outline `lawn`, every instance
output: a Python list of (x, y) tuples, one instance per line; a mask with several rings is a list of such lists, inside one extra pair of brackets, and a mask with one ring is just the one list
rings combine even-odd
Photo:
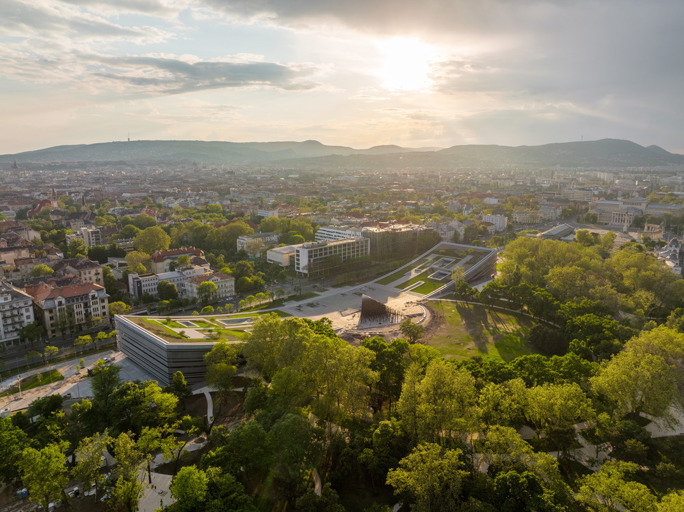
[(446, 282), (442, 281), (427, 280), (427, 281), (420, 285), (415, 288), (411, 289), (410, 291), (426, 295), (447, 284)]
[(464, 359), (476, 356), (487, 357), (504, 361), (509, 361), (521, 355), (529, 354), (535, 352), (528, 346), (526, 338), (530, 330), (535, 324), (533, 320), (524, 316), (500, 312), (480, 305), (465, 305), (461, 303), (436, 301), (428, 303), (440, 325), (424, 339), (426, 344), (437, 349), (447, 358)]
[(412, 291), (418, 293), (426, 294), (448, 283), (445, 281), (440, 281), (429, 279), (428, 276), (432, 274), (435, 270), (429, 269), (397, 286), (400, 289), (405, 289), (418, 282), (423, 280), (423, 284), (411, 290)]
[[(64, 379), (63, 375), (55, 369), (44, 372), (22, 379), (21, 384), (21, 392), (25, 391), (56, 382), (60, 381)], [(6, 396), (20, 392), (19, 391), (19, 387), (13, 386), (10, 390), (0, 395), (1, 396)]]
[(388, 276), (376, 281), (379, 284), (383, 285), (387, 285), (399, 279), (405, 275), (410, 269), (409, 270), (408, 268), (403, 270), (395, 272), (392, 274)]

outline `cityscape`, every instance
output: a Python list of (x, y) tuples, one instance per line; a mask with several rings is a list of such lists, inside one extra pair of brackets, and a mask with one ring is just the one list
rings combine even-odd
[(684, 510), (684, 150), (680, 134), (684, 4), (676, 2), (451, 2), (240, 2), (229, 0), (4, 0), (0, 8), (0, 89), (4, 107), (0, 137), (0, 511), (150, 512), (289, 511), (316, 512), (674, 512)]

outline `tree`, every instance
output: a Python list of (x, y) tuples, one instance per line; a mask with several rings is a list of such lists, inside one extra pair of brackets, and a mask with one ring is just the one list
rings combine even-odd
[(460, 282), (465, 280), (465, 269), (461, 266), (459, 266), (454, 268), (451, 275), (451, 279), (454, 283), (456, 286)]
[(302, 512), (346, 512), (345, 507), (339, 503), (339, 496), (328, 482), (322, 488), (320, 496), (315, 493), (314, 489), (308, 489), (308, 491), (297, 499), (296, 504), (296, 510)]
[(119, 375), (122, 367), (115, 365), (106, 366), (102, 360), (96, 362), (91, 380), (91, 386), (93, 393), (93, 401), (95, 408), (106, 425), (110, 425), (110, 419), (112, 418), (113, 392), (118, 387), (121, 382)]
[(116, 237), (118, 240), (127, 239), (134, 239), (142, 230), (132, 224), (127, 224), (117, 233)]
[(288, 412), (276, 422), (268, 433), (268, 444), (273, 455), (273, 463), (272, 468), (276, 476), (288, 487), (296, 486), (303, 472), (309, 471), (318, 465), (322, 450), (320, 442), (322, 431), (310, 423), (308, 419), (297, 413)]
[(68, 443), (50, 443), (40, 450), (31, 447), (23, 449), (18, 465), (22, 480), (29, 493), (29, 499), (42, 505), (44, 510), (48, 510), (49, 503), (64, 497), (64, 486), (68, 484), (67, 459), (65, 453)]
[(112, 299), (121, 295), (119, 288), (119, 282), (113, 274), (112, 270), (109, 266), (105, 265), (102, 268), (103, 280), (103, 284), (108, 294), (109, 294)]
[(112, 316), (117, 315), (124, 315), (128, 314), (131, 310), (131, 306), (130, 306), (123, 302), (117, 301), (118, 302), (113, 302), (109, 304), (109, 311)]
[(158, 287), (157, 289), (160, 300), (170, 300), (178, 298), (178, 291), (176, 285), (166, 280), (163, 280), (158, 283)]
[(416, 411), (418, 422), (418, 431), (421, 438), (428, 441), (444, 443), (455, 433), (466, 433), (473, 425), (474, 419), (475, 379), (467, 370), (459, 368), (443, 359), (432, 361), (428, 366), (425, 375), (416, 388), (418, 399)]
[(519, 472), (512, 470), (507, 472), (498, 474), (494, 480), (494, 498), (498, 508), (503, 512), (523, 512), (531, 510), (552, 510), (556, 509), (545, 489), (544, 481), (534, 473), (530, 471)]
[(114, 441), (114, 456), (117, 461), (117, 465), (115, 468), (115, 474), (117, 478), (115, 487), (112, 493), (112, 500), (124, 507), (130, 512), (136, 512), (138, 508), (138, 502), (143, 493), (144, 489), (139, 477), (143, 469), (143, 454), (138, 448), (130, 433), (121, 433)]
[(103, 264), (107, 263), (109, 255), (109, 248), (105, 245), (98, 245), (100, 246), (89, 247), (88, 252), (88, 258), (92, 260), (98, 261), (99, 263)]
[(596, 393), (605, 398), (613, 407), (615, 414), (622, 417), (631, 413), (645, 412), (657, 417), (667, 416), (670, 406), (678, 395), (677, 390), (677, 383), (673, 367), (667, 364), (663, 358), (657, 355), (646, 353), (638, 353), (632, 350), (625, 350), (617, 355), (601, 370), (599, 374), (591, 379), (592, 387)]
[[(220, 394), (220, 404), (224, 404), (233, 388), (233, 377), (236, 371), (235, 363), (238, 353), (237, 347), (224, 341), (215, 344), (211, 350), (205, 354), (204, 359), (207, 366), (206, 379), (208, 385), (216, 388)], [(212, 418), (208, 418), (211, 423)]]
[(84, 347), (89, 345), (93, 343), (93, 341), (92, 336), (88, 335), (78, 336), (74, 341), (74, 346), (77, 347)]
[(223, 510), (227, 511), (256, 512), (257, 510), (249, 496), (245, 494), (245, 490), (241, 483), (232, 475), (223, 473), (219, 468), (209, 468), (206, 472), (208, 479), (208, 496), (206, 502), (206, 511), (211, 512)]
[(160, 426), (170, 423), (175, 420), (178, 400), (175, 395), (163, 391), (156, 381), (145, 381), (141, 383), (133, 382), (125, 382), (116, 388), (111, 399), (111, 418), (115, 421), (114, 425), (121, 431), (129, 430), (138, 435), (146, 426)]
[(684, 510), (684, 491), (675, 491), (667, 494), (663, 497), (657, 508), (658, 512), (664, 512), (679, 511)]
[(400, 330), (405, 337), (412, 343), (416, 343), (423, 335), (424, 331), (424, 327), (419, 324), (415, 324), (409, 319), (411, 318), (406, 318), (400, 325)]
[(82, 239), (78, 238), (74, 238), (67, 246), (66, 257), (69, 258), (76, 258), (87, 257), (88, 251), (88, 247)]
[(132, 219), (132, 224), (140, 230), (144, 230), (150, 227), (156, 226), (157, 222), (155, 218), (145, 213), (141, 213)]
[(23, 430), (14, 425), (10, 418), (0, 418), (0, 476), (5, 483), (10, 484), (14, 482), (19, 474), (17, 468), (21, 458), (21, 454), (28, 442), (27, 437)]
[(439, 445), (431, 443), (425, 443), (419, 445), (406, 457), (401, 460), (398, 468), (390, 470), (387, 477), (387, 484), (393, 487), (395, 493), (414, 503), (411, 509), (417, 512), (442, 511), (459, 511), (463, 480), (467, 478), (469, 473), (463, 469), (465, 464), (460, 460), (462, 455), (462, 450), (442, 449)]
[(82, 439), (76, 451), (77, 455), (77, 464), (72, 470), (72, 476), (83, 484), (83, 489), (89, 489), (94, 485), (96, 501), (99, 497), (99, 491), (105, 483), (105, 475), (100, 471), (102, 463), (102, 459), (108, 446), (113, 440), (106, 431), (102, 434), (96, 434), (93, 436)]
[(134, 238), (133, 243), (136, 250), (144, 253), (151, 254), (159, 250), (165, 250), (169, 248), (171, 239), (161, 227), (157, 226), (153, 226), (145, 229)]
[(19, 335), (21, 339), (27, 339), (32, 345), (33, 342), (42, 338), (45, 336), (45, 328), (37, 322), (27, 325), (19, 330)]
[(43, 355), (45, 362), (46, 363), (57, 355), (59, 351), (58, 347), (52, 346), (45, 346)]
[(176, 371), (173, 376), (172, 381), (170, 388), (171, 392), (177, 397), (180, 402), (184, 405), (185, 400), (192, 394), (192, 391), (184, 376), (184, 374), (180, 371)]
[(44, 264), (39, 264), (34, 267), (31, 271), (30, 275), (33, 277), (37, 277), (47, 275), (54, 275), (54, 270), (48, 266)]
[(217, 290), (217, 286), (214, 282), (210, 281), (203, 281), (197, 288), (197, 294), (199, 299), (201, 303), (206, 305), (209, 301), (210, 302)]
[(522, 439), (516, 430), (510, 427), (492, 426), (482, 439), (481, 451), (483, 456), (480, 460), (480, 464), (486, 464), (500, 471), (518, 470), (522, 469), (531, 471), (548, 484), (557, 496), (569, 496), (571, 491), (563, 479), (559, 470), (558, 461), (547, 453), (534, 451), (529, 443)]
[(401, 393), (401, 387), (406, 369), (409, 363), (409, 345), (407, 341), (402, 339), (395, 339), (389, 345), (383, 338), (379, 337), (367, 338), (362, 342), (362, 346), (374, 352), (375, 357), (370, 366), (372, 370), (378, 373), (378, 391), (382, 394), (383, 398), (390, 400), (390, 411), (392, 408), (392, 403), (398, 399)]
[(528, 396), (526, 414), (527, 418), (540, 428), (551, 441), (556, 444), (558, 449), (565, 449), (575, 438), (574, 424), (590, 419), (595, 415), (589, 399), (577, 383), (568, 384), (547, 384), (530, 388), (527, 392)]
[(579, 482), (580, 486), (577, 498), (579, 502), (593, 512), (613, 512), (619, 510), (630, 510), (642, 512), (656, 512), (656, 498), (645, 485), (624, 479), (638, 471), (638, 466), (633, 463), (617, 461), (606, 461), (598, 472), (581, 478)]
[(494, 425), (517, 427), (522, 425), (527, 404), (527, 389), (523, 380), (518, 378), (509, 380), (500, 384), (489, 382), (482, 388), (478, 396), (478, 405), (480, 422), (485, 430)]
[(205, 472), (193, 465), (181, 468), (172, 481), (170, 485), (171, 494), (178, 500), (178, 508), (182, 511), (194, 512), (201, 509), (200, 505), (205, 501), (208, 490), (208, 478)]
[(462, 300), (467, 304), (474, 299), (477, 292), (474, 288), (469, 285), (465, 280), (461, 280), (456, 283), (454, 294), (455, 298)]
[(139, 265), (143, 265), (147, 268), (151, 261), (149, 253), (141, 252), (136, 250), (131, 252), (127, 254), (125, 258), (129, 268), (132, 269), (136, 269)]

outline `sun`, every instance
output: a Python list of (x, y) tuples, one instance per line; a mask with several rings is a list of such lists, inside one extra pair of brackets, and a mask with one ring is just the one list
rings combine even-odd
[(389, 90), (417, 91), (426, 89), (431, 85), (430, 74), (430, 63), (433, 56), (432, 48), (416, 38), (398, 37), (382, 41), (379, 45), (383, 63), (378, 73), (382, 81), (382, 86)]

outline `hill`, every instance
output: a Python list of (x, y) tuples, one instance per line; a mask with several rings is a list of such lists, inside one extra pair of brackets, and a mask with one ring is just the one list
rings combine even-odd
[(5, 168), (15, 161), (25, 166), (52, 164), (71, 165), (102, 163), (151, 164), (193, 162), (234, 166), (278, 166), (325, 169), (400, 169), (500, 168), (504, 169), (561, 167), (566, 168), (664, 167), (684, 165), (684, 155), (671, 153), (657, 146), (644, 147), (630, 141), (611, 139), (549, 144), (536, 146), (461, 145), (443, 149), (415, 149), (389, 145), (360, 150), (344, 146), (329, 146), (313, 140), (298, 142), (293, 141), (239, 143), (215, 141), (146, 141), (114, 142), (83, 145), (61, 146), (14, 154), (0, 155), (0, 165)]

